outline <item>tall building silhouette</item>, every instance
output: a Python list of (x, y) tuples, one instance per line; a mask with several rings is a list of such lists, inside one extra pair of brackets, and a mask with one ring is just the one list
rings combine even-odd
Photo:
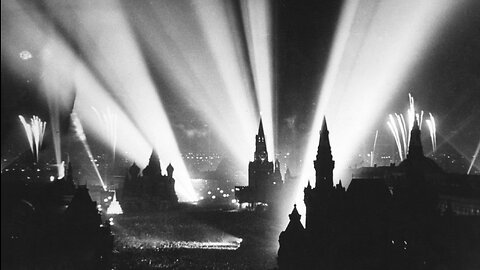
[[(480, 223), (474, 214), (479, 204), (478, 191), (474, 186), (468, 187), (460, 177), (445, 173), (430, 159), (424, 156), (421, 140), (421, 131), (416, 120), (410, 135), (409, 151), (406, 159), (397, 166), (392, 165), (386, 168), (369, 168), (368, 173), (353, 178), (347, 190), (341, 184), (333, 185), (333, 173), (334, 165), (326, 120), (323, 119), (316, 159), (313, 164), (316, 171), (315, 188), (309, 182), (304, 191), (304, 200), (306, 207), (306, 223), (304, 229), (300, 221), (300, 217), (295, 206), (290, 216), (290, 222), (279, 238), (278, 264), (280, 269), (369, 269), (451, 269), (444, 258), (455, 259), (455, 265), (465, 263), (473, 247), (463, 248), (461, 252), (457, 249), (468, 243), (473, 243), (471, 239), (480, 240)], [(470, 218), (453, 218), (452, 204), (467, 204), (471, 213)], [(457, 189), (457, 193), (439, 199), (439, 192), (443, 192), (449, 182), (448, 189)], [(448, 200), (446, 207), (442, 200)], [(455, 187), (461, 184), (461, 188)]]
[(263, 127), (262, 118), (260, 121), (257, 135), (255, 137), (255, 149), (253, 161), (249, 162), (248, 173), (248, 186), (237, 186), (236, 189), (235, 196), (240, 203), (247, 202), (253, 205), (260, 203), (272, 203), (276, 197), (275, 195), (281, 190), (283, 182), (280, 170), (280, 164), (278, 160), (274, 163), (268, 160), (268, 154), (265, 135)]
[(270, 183), (270, 175), (273, 174), (273, 168), (274, 170), (273, 162), (268, 162), (268, 154), (266, 144), (265, 137), (262, 120), (260, 118), (258, 133), (255, 137), (255, 145), (254, 160), (249, 163), (249, 178), (248, 176), (249, 187), (251, 187), (257, 191), (256, 199), (262, 201), (265, 195), (263, 194), (266, 190)]
[(102, 226), (102, 218), (97, 207), (97, 202), (93, 201), (86, 185), (74, 186), (73, 166), (69, 162), (67, 173), (64, 178), (52, 180), (48, 174), (35, 181), (23, 180), (18, 178), (15, 171), (11, 174), (2, 174), (2, 216), (1, 220), (2, 232), (2, 269), (110, 269), (113, 246), (113, 236), (109, 227)]
[(121, 199), (122, 207), (126, 213), (138, 210), (157, 210), (166, 208), (178, 202), (178, 198), (175, 191), (175, 180), (173, 176), (174, 168), (170, 163), (166, 169), (168, 175), (163, 175), (158, 154), (153, 150), (147, 165), (140, 174), (141, 169), (134, 162), (128, 170), (126, 175)]
[(345, 225), (344, 215), (345, 209), (345, 190), (341, 184), (333, 186), (333, 171), (335, 163), (332, 156), (328, 130), (326, 120), (324, 117), (322, 125), (316, 159), (313, 163), (316, 172), (315, 187), (312, 188), (310, 181), (304, 191), (304, 200), (306, 207), (306, 231), (309, 237), (315, 244), (316, 252), (314, 261), (321, 261), (327, 268), (333, 264), (332, 260), (333, 256), (338, 251), (335, 244), (340, 241), (341, 233)]

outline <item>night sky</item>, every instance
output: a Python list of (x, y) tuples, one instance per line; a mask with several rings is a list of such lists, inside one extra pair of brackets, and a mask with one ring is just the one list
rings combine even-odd
[[(417, 103), (423, 109), (437, 115), (439, 146), (446, 139), (459, 151), (467, 155), (472, 156), (480, 137), (480, 1), (471, 0), (461, 7), (441, 32), (440, 36), (410, 73), (394, 99), (389, 112), (405, 112), (408, 105), (408, 93), (412, 93)], [(302, 149), (308, 137), (319, 94), (319, 87), (325, 69), (341, 7), (341, 1), (273, 1), (271, 16), (273, 25), (272, 44), (274, 59), (274, 82), (277, 137), (276, 143), (279, 150)], [(21, 143), (19, 149), (26, 147), (17, 114), (29, 115), (34, 114), (48, 120), (48, 107), (43, 96), (38, 89), (39, 74), (26, 73), (20, 74), (11, 68), (12, 62), (6, 60), (7, 54), (13, 53), (4, 49), (4, 43), (10, 42), (4, 38), (4, 33), (10, 31), (8, 20), (4, 14), (15, 11), (6, 10), (2, 0), (1, 127), (2, 157), (4, 153), (4, 147)], [(150, 57), (145, 57), (149, 68), (162, 100), (171, 121), (182, 151), (206, 151), (204, 142), (208, 133), (208, 123), (199, 118), (192, 108), (196, 104), (189, 104), (175, 95), (175, 89), (168, 84), (168, 74), (162, 74), (153, 63), (149, 62)], [(75, 38), (51, 16), (54, 24), (71, 44), (72, 48), (76, 49)], [(386, 126), (387, 114), (375, 126), (385, 134), (384, 138), (390, 139)], [(36, 52), (32, 50), (33, 58), (25, 61), (18, 57), (18, 65), (39, 65), (38, 60), (35, 56)], [(241, 21), (241, 12), (238, 2), (232, 2), (234, 19)], [(137, 36), (143, 55), (147, 56), (152, 53), (142, 41), (141, 37)], [(135, 11), (128, 0), (121, 3), (129, 15)], [(18, 52), (31, 49), (22, 44), (18, 44)], [(38, 8), (50, 16), (48, 10), (38, 3)], [(183, 1), (178, 7), (189, 4)], [(75, 52), (82, 56), (81, 49)], [(222, 148), (213, 150), (223, 152)], [(69, 114), (65, 111), (64, 118)], [(60, 5), (59, 8), (68, 8)]]

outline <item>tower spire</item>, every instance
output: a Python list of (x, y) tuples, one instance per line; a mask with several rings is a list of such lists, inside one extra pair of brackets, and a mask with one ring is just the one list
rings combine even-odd
[(329, 136), (329, 132), (327, 126), (327, 124), (325, 116), (324, 116), (320, 133), (319, 149), (319, 151), (321, 147), (326, 148), (330, 148)]
[(161, 168), (160, 159), (155, 149), (153, 149), (150, 157), (149, 162), (147, 166), (144, 170), (143, 173), (147, 175), (161, 175), (162, 171)]
[(258, 136), (260, 136), (264, 138), (265, 137), (264, 132), (262, 118), (260, 118), (260, 120), (258, 132)]
[(265, 136), (263, 126), (262, 119), (260, 118), (258, 133), (256, 136), (256, 149), (254, 155), (254, 160), (259, 160), (263, 161), (268, 160), (268, 154), (266, 146)]
[(316, 171), (316, 187), (325, 187), (328, 189), (333, 188), (333, 175), (334, 163), (333, 158), (331, 152), (331, 148), (329, 138), (329, 132), (327, 126), (326, 118), (324, 116), (323, 120), (322, 127), (320, 131), (320, 136), (316, 159), (314, 162), (314, 166)]
[(423, 151), (423, 149), (421, 141), (421, 133), (417, 118), (416, 120), (415, 118), (414, 123), (411, 131), (410, 138), (409, 148), (408, 151), (407, 158), (415, 158), (422, 157), (424, 156)]

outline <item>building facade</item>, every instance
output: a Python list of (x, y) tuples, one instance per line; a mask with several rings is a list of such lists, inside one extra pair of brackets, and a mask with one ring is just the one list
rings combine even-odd
[(173, 177), (174, 168), (170, 163), (166, 169), (168, 174), (163, 175), (158, 154), (153, 150), (148, 164), (140, 174), (141, 170), (135, 163), (128, 169), (123, 188), (123, 192), (120, 201), (121, 201), (123, 210), (127, 213), (132, 211), (145, 210), (157, 210), (168, 207), (178, 202), (178, 198), (175, 191), (175, 180)]

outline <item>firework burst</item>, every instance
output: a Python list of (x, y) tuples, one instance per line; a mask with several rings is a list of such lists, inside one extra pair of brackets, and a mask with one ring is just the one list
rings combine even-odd
[[(415, 101), (411, 94), (409, 94), (409, 106), (407, 110), (406, 117), (402, 114), (395, 113), (394, 116), (390, 113), (387, 121), (387, 125), (392, 133), (395, 141), (400, 158), (401, 161), (407, 157), (408, 146), (410, 142), (410, 134), (413, 127), (414, 121), (417, 120), (420, 128), (421, 129), (423, 122), (424, 110), (420, 111), (420, 113), (416, 113), (415, 108)], [(436, 149), (436, 126), (435, 121), (433, 115), (429, 113), (430, 118), (426, 120), (426, 123), (429, 128), (433, 151), (437, 150)]]
[(426, 123), (429, 129), (430, 136), (431, 140), (432, 147), (432, 151), (435, 151), (437, 147), (436, 138), (436, 125), (435, 120), (432, 114), (430, 112), (429, 114), (430, 118), (426, 120)]
[(31, 151), (33, 155), (36, 162), (40, 161), (39, 160), (39, 152), (42, 146), (44, 136), (46, 127), (46, 122), (41, 120), (38, 116), (33, 115), (29, 123), (26, 122), (25, 118), (21, 115), (18, 116), (25, 130)]

